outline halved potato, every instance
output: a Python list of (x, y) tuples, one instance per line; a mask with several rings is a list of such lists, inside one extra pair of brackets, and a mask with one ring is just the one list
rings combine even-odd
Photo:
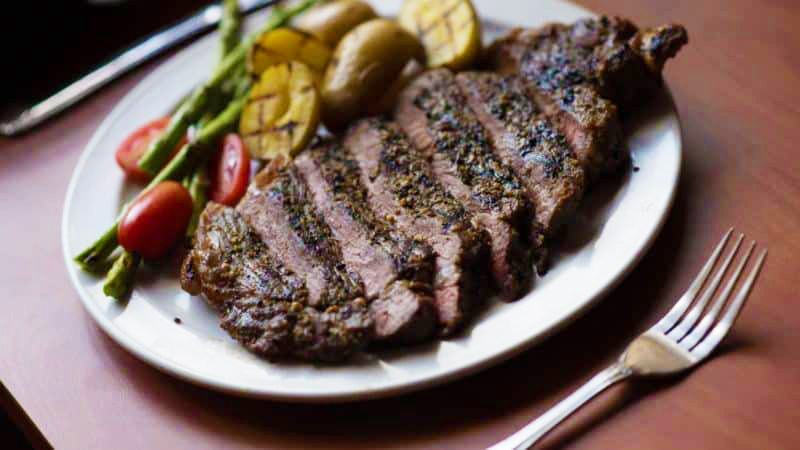
[(334, 130), (342, 127), (365, 111), (369, 104), (379, 99), (397, 78), (408, 62), (413, 59), (424, 60), (424, 49), (417, 39), (393, 21), (385, 19), (373, 19), (359, 25), (344, 36), (337, 46), (332, 59), (326, 70), (321, 86), (324, 120), (327, 127)]
[(402, 8), (398, 19), (401, 25), (414, 35), (418, 36), (426, 50), (428, 67), (447, 67), (453, 70), (460, 70), (468, 68), (475, 62), (481, 51), (481, 36), (480, 23), (470, 0), (406, 0)]
[(332, 54), (332, 50), (319, 40), (308, 33), (293, 28), (283, 27), (263, 33), (251, 47), (247, 55), (246, 64), (248, 72), (256, 77), (273, 65), (295, 60), (304, 63), (313, 71), (321, 76)]
[(344, 35), (359, 24), (377, 17), (375, 11), (369, 4), (359, 0), (338, 0), (333, 2), (321, 3), (299, 16), (296, 22), (296, 27), (310, 33), (331, 47), (335, 47)]
[(270, 160), (280, 156), (292, 157), (306, 146), (317, 130), (320, 119), (320, 100), (313, 73), (304, 63), (296, 61), (292, 61), (271, 66), (262, 73), (256, 85), (251, 89), (239, 123), (239, 129), (250, 155), (256, 159)]

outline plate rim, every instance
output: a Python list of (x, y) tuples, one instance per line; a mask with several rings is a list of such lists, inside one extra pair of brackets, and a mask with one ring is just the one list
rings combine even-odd
[[(676, 143), (677, 156), (675, 173), (670, 175), (671, 184), (666, 203), (655, 226), (649, 232), (642, 246), (622, 264), (622, 269), (604, 282), (604, 286), (560, 320), (555, 321), (540, 332), (489, 356), (464, 366), (451, 368), (445, 372), (418, 379), (412, 378), (394, 383), (390, 386), (367, 386), (360, 390), (333, 391), (325, 393), (294, 391), (278, 391), (268, 388), (255, 390), (192, 371), (181, 364), (157, 354), (131, 337), (106, 317), (78, 278), (79, 270), (74, 263), (69, 246), (69, 213), (72, 209), (79, 177), (93, 152), (108, 131), (135, 101), (139, 94), (149, 90), (161, 80), (161, 73), (169, 67), (178, 65), (192, 50), (197, 51), (202, 48), (201, 41), (210, 38), (206, 35), (163, 61), (130, 90), (124, 96), (103, 120), (84, 148), (72, 172), (66, 192), (62, 215), (61, 233), (62, 251), (69, 277), (83, 305), (97, 325), (119, 345), (142, 361), (167, 374), (199, 386), (237, 396), (295, 403), (340, 403), (389, 397), (436, 386), (470, 375), (507, 360), (540, 343), (570, 324), (593, 307), (624, 280), (648, 252), (659, 235), (672, 209), (679, 185), (683, 160), (683, 125), (670, 90), (665, 82), (663, 89), (677, 127)], [(554, 0), (555, 3), (573, 4), (559, 0)]]

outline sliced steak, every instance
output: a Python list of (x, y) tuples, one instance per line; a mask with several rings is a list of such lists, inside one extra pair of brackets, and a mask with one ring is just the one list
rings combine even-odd
[(246, 195), (236, 208), (260, 237), (282, 260), (289, 269), (305, 278), (311, 305), (323, 307), (351, 302), (364, 296), (361, 281), (357, 274), (349, 272), (342, 260), (341, 252), (328, 226), (315, 209), (311, 196), (304, 182), (292, 164), (273, 163), (258, 174), (249, 187)]
[(559, 26), (554, 25), (541, 30), (514, 30), (492, 45), (488, 53), (489, 66), (502, 74), (519, 74), (526, 84), (529, 96), (545, 114), (549, 116), (560, 132), (564, 134), (589, 178), (594, 180), (600, 174), (615, 170), (624, 158), (622, 150), (622, 132), (616, 105), (602, 97), (594, 85), (578, 83), (583, 80), (580, 73), (563, 64), (554, 64), (565, 57), (560, 56), (560, 47), (551, 35)]
[(487, 231), (491, 239), (491, 267), (494, 279), (506, 299), (516, 299), (529, 288), (532, 277), (531, 227), (533, 223), (533, 207), (523, 194), (520, 181), (510, 168), (494, 155), (491, 144), (482, 126), (468, 106), (455, 81), (453, 74), (448, 69), (438, 69), (427, 72), (416, 79), (401, 93), (394, 113), (395, 119), (421, 153), (431, 159), (432, 170), (437, 179), (451, 195), (464, 204), (480, 226)]
[(421, 241), (409, 238), (399, 233), (393, 225), (377, 217), (368, 204), (367, 191), (362, 183), (358, 165), (337, 140), (327, 139), (316, 143), (297, 157), (294, 162), (313, 196), (318, 211), (322, 214), (342, 252), (343, 260), (350, 270), (359, 274), (365, 285), (365, 292), (373, 312), (377, 339), (404, 342), (420, 342), (433, 336), (437, 323), (437, 315), (433, 299), (434, 254), (431, 248)]
[(574, 153), (567, 143), (564, 135), (557, 131), (551, 122), (528, 97), (523, 82), (515, 75), (505, 76), (489, 72), (466, 72), (457, 75), (456, 79), (470, 106), (489, 134), (497, 155), (504, 163), (512, 168), (524, 186), (524, 190), (535, 207), (537, 221), (546, 236), (552, 235), (574, 211), (582, 196), (585, 184), (584, 173)]
[(661, 71), (666, 60), (674, 55), (688, 40), (686, 29), (679, 25), (668, 25), (641, 31), (629, 20), (617, 17), (602, 16), (580, 20), (572, 24), (551, 24), (537, 30), (514, 29), (504, 38), (494, 44), (490, 53), (494, 64), (504, 72), (520, 71), (532, 76), (542, 89), (552, 91), (582, 85), (592, 86), (604, 98), (616, 104), (622, 113), (626, 114), (640, 105), (661, 85)]
[(193, 247), (184, 262), (181, 280), (185, 289), (194, 294), (203, 293), (210, 304), (218, 310), (222, 318), (222, 328), (251, 351), (269, 358), (297, 357), (301, 359), (332, 362), (343, 360), (369, 342), (372, 331), (372, 321), (364, 299), (328, 306), (311, 306), (303, 278), (290, 271), (258, 237), (234, 209), (210, 202), (201, 216)]
[(349, 153), (358, 164), (362, 181), (368, 192), (368, 202), (377, 215), (392, 223), (409, 235), (427, 242), (436, 252), (436, 277), (434, 281), (434, 296), (443, 335), (449, 335), (458, 330), (474, 311), (481, 298), (480, 288), (485, 279), (482, 275), (483, 262), (488, 256), (483, 242), (488, 238), (471, 224), (466, 209), (436, 181), (426, 157), (412, 147), (406, 136), (393, 124), (377, 117), (356, 122), (348, 131), (344, 143)]

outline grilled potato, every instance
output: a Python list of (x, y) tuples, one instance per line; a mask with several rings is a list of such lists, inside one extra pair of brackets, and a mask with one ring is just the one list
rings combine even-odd
[(424, 71), (424, 67), (416, 60), (410, 60), (398, 76), (377, 100), (368, 102), (366, 112), (371, 115), (383, 114), (391, 111), (395, 104), (400, 92), (415, 78)]
[(256, 159), (270, 160), (280, 156), (292, 157), (306, 146), (315, 133), (320, 119), (320, 99), (313, 72), (303, 62), (291, 61), (272, 66), (264, 71), (250, 93), (240, 119), (239, 129), (250, 155)]
[(247, 55), (246, 64), (247, 70), (252, 76), (257, 77), (269, 67), (278, 64), (294, 60), (302, 62), (315, 72), (321, 75), (324, 71), (332, 53), (329, 47), (308, 33), (293, 28), (283, 27), (263, 33), (251, 47)]
[(411, 33), (419, 37), (426, 51), (428, 67), (446, 67), (456, 71), (468, 68), (476, 62), (481, 50), (481, 35), (480, 24), (473, 6), (469, 0), (406, 0), (398, 17), (400, 24)]
[(324, 122), (327, 126), (334, 129), (341, 127), (365, 111), (369, 102), (373, 97), (381, 95), (396, 80), (403, 69), (411, 59), (424, 59), (424, 50), (418, 40), (393, 21), (382, 19), (373, 19), (358, 26), (352, 30), (339, 42), (323, 79), (321, 90)]
[(296, 23), (297, 28), (309, 33), (332, 48), (338, 43), (345, 34), (358, 25), (378, 16), (370, 5), (360, 0), (338, 0), (333, 2), (320, 4), (301, 15)]

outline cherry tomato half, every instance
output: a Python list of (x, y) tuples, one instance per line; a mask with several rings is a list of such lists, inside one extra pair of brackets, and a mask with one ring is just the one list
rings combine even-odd
[[(164, 117), (147, 123), (136, 130), (125, 139), (118, 148), (115, 155), (118, 164), (129, 178), (135, 181), (142, 182), (148, 181), (151, 177), (148, 173), (139, 168), (138, 162), (141, 157), (147, 150), (150, 144), (155, 140), (159, 138), (169, 124), (170, 117)], [(174, 150), (173, 155), (187, 142), (185, 137)]]
[(212, 201), (234, 207), (246, 191), (250, 176), (250, 159), (242, 140), (236, 133), (229, 133), (223, 140), (222, 147), (210, 162), (209, 169), (209, 177), (210, 181), (209, 196)]
[(188, 191), (181, 184), (174, 181), (165, 181), (156, 185), (131, 204), (121, 221), (118, 230), (118, 241), (126, 250), (137, 253), (146, 259), (153, 260), (165, 256), (175, 245), (184, 234), (193, 210), (193, 201)]

